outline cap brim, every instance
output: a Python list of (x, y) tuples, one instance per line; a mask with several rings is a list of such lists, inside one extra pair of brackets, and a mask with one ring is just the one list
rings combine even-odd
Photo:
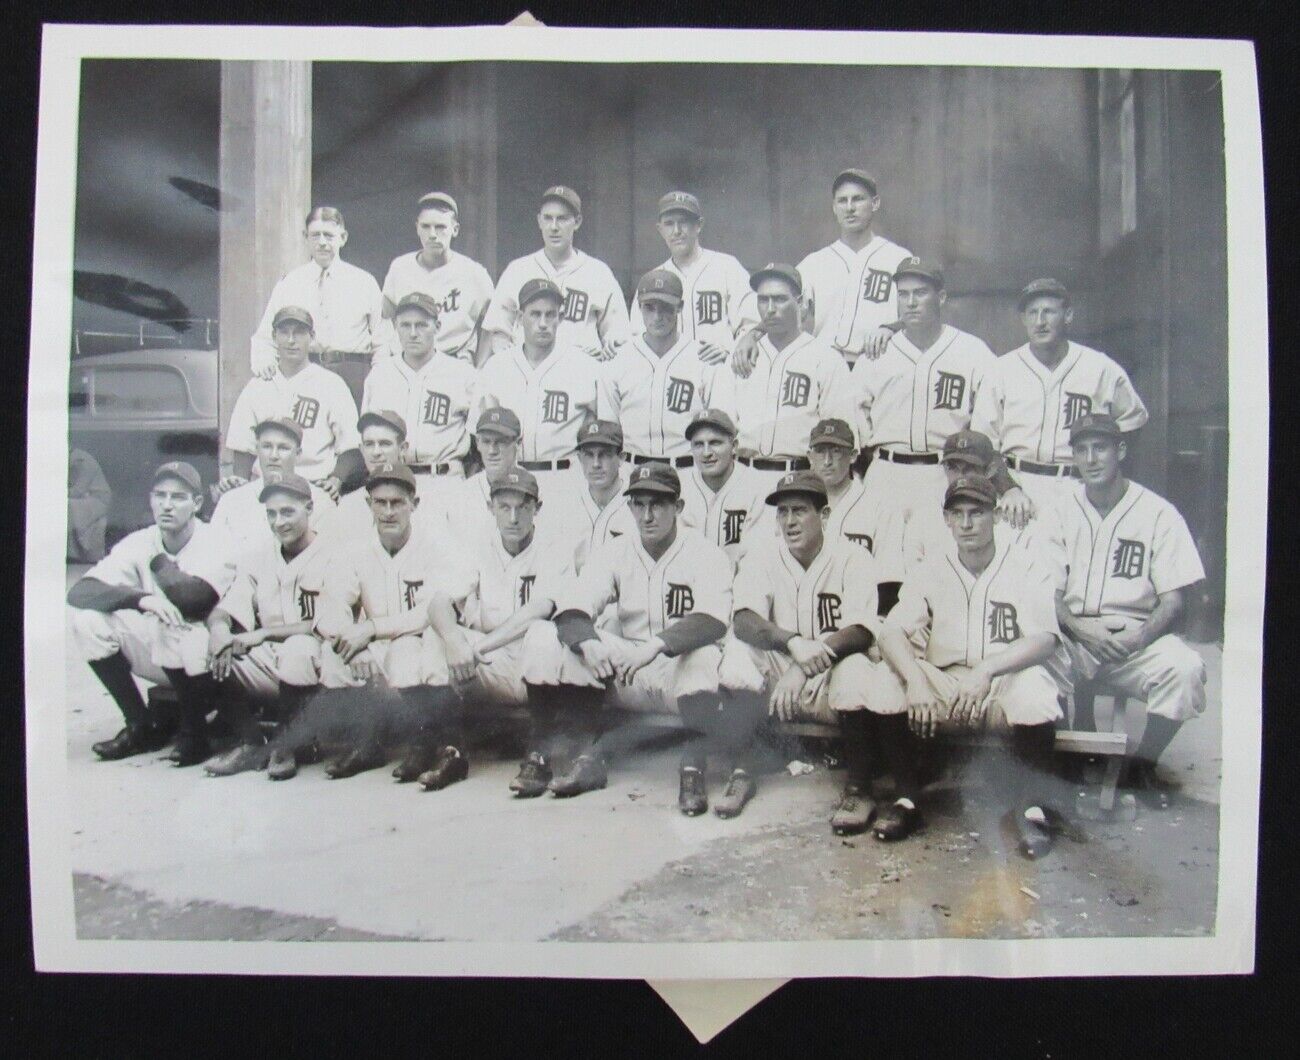
[(509, 484), (501, 484), (489, 488), (489, 497), (495, 497), (499, 494), (504, 493), (514, 493), (524, 497), (531, 498), (535, 500), (539, 499), (539, 495), (537, 491), (525, 488), (521, 486)]
[(684, 432), (685, 439), (690, 440), (699, 429), (710, 428), (715, 430), (734, 439), (738, 436), (737, 431), (726, 425), (709, 420), (705, 420), (688, 424)]
[(830, 436), (823, 436), (811, 440), (808, 447), (811, 449), (818, 445), (831, 445), (851, 450), (855, 448), (854, 443), (838, 437)]
[(824, 493), (819, 493), (807, 488), (786, 488), (776, 490), (768, 494), (765, 500), (765, 504), (775, 505), (781, 497), (792, 496), (803, 496), (820, 502), (823, 507), (828, 503), (828, 496)]
[(368, 489), (373, 486), (386, 483), (389, 483), (401, 485), (414, 495), (417, 490), (416, 484), (411, 480), (394, 475), (378, 474), (372, 474), (366, 480), (365, 486)]
[(944, 509), (946, 510), (959, 501), (964, 500), (974, 502), (991, 510), (996, 508), (996, 500), (991, 499), (985, 495), (972, 490), (961, 490), (954, 493), (945, 498)]
[(982, 467), (986, 466), (990, 458), (981, 456), (967, 451), (955, 451), (941, 455), (940, 462), (943, 464), (960, 461), (968, 463), (974, 466), (978, 466)]
[(1070, 445), (1076, 441), (1088, 437), (1102, 437), (1114, 439), (1118, 439), (1122, 437), (1122, 432), (1103, 428), (1087, 427), (1070, 433), (1069, 437)]
[(683, 213), (697, 220), (702, 220), (702, 213), (689, 207), (681, 205), (673, 205), (660, 210), (658, 216), (661, 219), (665, 216), (672, 213)]
[(198, 492), (202, 489), (201, 484), (197, 484), (191, 481), (181, 474), (176, 472), (163, 472), (154, 475), (152, 481), (153, 485), (169, 480), (181, 483), (189, 490), (193, 492)]
[(303, 318), (295, 316), (286, 316), (280, 318), (272, 324), (273, 330), (277, 328), (289, 323), (298, 323), (312, 331), (313, 323)]
[(802, 296), (802, 282), (796, 282), (790, 275), (774, 270), (763, 270), (751, 275), (750, 284), (752, 290), (757, 291), (758, 287), (764, 280), (775, 279), (791, 285), (797, 296)]
[(399, 426), (386, 418), (374, 412), (362, 413), (358, 420), (357, 427), (358, 431), (363, 430), (366, 426), (377, 425), (387, 427), (404, 435), (405, 434)]
[(638, 301), (642, 303), (650, 301), (660, 301), (675, 307), (680, 307), (683, 303), (683, 299), (665, 292), (648, 292), (643, 294), (638, 295)]
[(676, 498), (680, 496), (679, 492), (664, 484), (646, 481), (632, 484), (624, 491), (625, 495), (632, 495), (636, 493), (649, 493)]
[(473, 433), (476, 435), (481, 434), (492, 434), (512, 440), (517, 440), (521, 437), (520, 433), (509, 427), (498, 424), (488, 423), (476, 427)]
[(918, 278), (930, 283), (941, 289), (943, 286), (943, 281), (932, 273), (919, 269), (898, 269), (893, 275), (896, 280), (905, 276)]
[(312, 500), (310, 493), (304, 494), (299, 490), (293, 487), (280, 483), (271, 483), (264, 486), (259, 493), (259, 502), (264, 502), (272, 494), (278, 492), (288, 494), (302, 500)]

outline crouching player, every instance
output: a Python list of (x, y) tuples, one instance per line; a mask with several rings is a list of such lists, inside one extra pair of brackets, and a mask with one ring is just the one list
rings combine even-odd
[(208, 618), (208, 654), (212, 675), (221, 687), (220, 700), (240, 739), (240, 744), (205, 764), (207, 774), (223, 777), (252, 769), (266, 769), (270, 780), (290, 779), (298, 772), (294, 747), (269, 745), (263, 737), (254, 707), (260, 703), (274, 705), (272, 716), (283, 725), (291, 722), (319, 683), (322, 664), (341, 671), (342, 663), (313, 633), (317, 607), (332, 558), (329, 547), (311, 526), (315, 486), (296, 474), (266, 470), (259, 494), (273, 538), (238, 560), (235, 582)]
[[(913, 737), (931, 738), (943, 727), (1009, 726), (1012, 755), (1005, 793), (1023, 855), (1033, 858), (1047, 853), (1065, 821), (1049, 804), (1055, 724), (1062, 716), (1055, 681), (1045, 666), (1059, 644), (1052, 577), (1023, 549), (994, 535), (996, 491), (987, 477), (957, 478), (945, 491), (944, 510), (955, 546), (942, 554), (930, 553), (906, 575), (898, 603), (881, 626), (880, 647), (889, 667), (876, 668), (868, 693), (885, 762), (897, 782), (897, 800), (878, 814), (873, 831), (880, 840), (900, 840), (920, 824)], [(926, 638), (923, 652), (913, 646), (920, 637)]]
[[(538, 796), (547, 786), (555, 796), (572, 796), (606, 786), (608, 744), (602, 740), (604, 694), (612, 686), (618, 704), (634, 709), (678, 711), (690, 727), (718, 709), (719, 646), (731, 613), (731, 565), (724, 552), (695, 533), (680, 530), (678, 520), (682, 507), (679, 476), (671, 466), (657, 462), (640, 465), (632, 472), (626, 492), (636, 531), (593, 549), (577, 578), (561, 594), (554, 623), (536, 622), (524, 637), (525, 680), (534, 726), (536, 765), (527, 784), (513, 787), (519, 796)], [(614, 606), (614, 629), (596, 628), (595, 622), (610, 604)], [(567, 768), (557, 773), (556, 752), (568, 755)]]
[(726, 642), (720, 678), (731, 715), (752, 719), (747, 736), (752, 743), (753, 727), (769, 710), (784, 721), (804, 717), (827, 721), (837, 718), (843, 733), (848, 776), (842, 798), (832, 818), (832, 826), (839, 835), (864, 831), (871, 821), (871, 720), (863, 694), (875, 665), (865, 656), (877, 627), (878, 588), (875, 564), (870, 552), (847, 539), (826, 537), (826, 522), (830, 515), (825, 482), (814, 471), (795, 471), (781, 477), (765, 502), (775, 508), (780, 537), (753, 549), (741, 560), (734, 587), (733, 636)]
[(194, 466), (183, 462), (168, 462), (156, 470), (149, 499), (155, 525), (129, 534), (70, 588), (67, 600), (71, 608), (72, 636), (80, 652), (121, 711), (125, 725), (114, 738), (93, 744), (92, 749), (101, 759), (116, 760), (162, 748), (170, 737), (170, 726), (148, 709), (132, 675), (157, 684), (170, 684), (178, 697), (179, 725), (171, 760), (181, 767), (202, 762), (212, 753), (205, 734), (205, 719), (212, 702), (212, 681), (207, 662), (207, 635), (203, 622), (234, 579), (232, 547), (227, 537), (197, 518), (203, 499), (201, 478)]

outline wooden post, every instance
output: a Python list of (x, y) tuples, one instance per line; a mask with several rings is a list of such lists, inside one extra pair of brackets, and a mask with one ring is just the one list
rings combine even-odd
[(226, 430), (236, 398), (251, 376), (249, 344), (274, 285), (287, 270), (307, 259), (302, 232), (304, 219), (311, 205), (311, 63), (286, 61), (222, 62), (220, 145), (220, 264), (219, 420), (224, 474)]

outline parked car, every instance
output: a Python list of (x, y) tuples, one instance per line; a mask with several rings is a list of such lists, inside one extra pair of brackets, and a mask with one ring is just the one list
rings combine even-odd
[(97, 459), (114, 494), (108, 517), (107, 540), (110, 545), (126, 534), (152, 522), (148, 498), (152, 473), (161, 462), (184, 459), (196, 467), (207, 484), (215, 481), (218, 469), (218, 354), (212, 349), (148, 348), (78, 357), (71, 362), (69, 394), (70, 445), (86, 451)]

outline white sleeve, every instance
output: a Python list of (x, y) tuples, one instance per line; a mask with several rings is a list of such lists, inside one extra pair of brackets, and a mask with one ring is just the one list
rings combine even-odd
[(606, 265), (604, 270), (607, 289), (605, 304), (600, 315), (598, 326), (598, 333), (603, 341), (616, 340), (628, 341), (632, 333), (628, 310), (622, 289), (611, 271)]
[(275, 286), (269, 298), (260, 322), (250, 339), (250, 364), (253, 374), (257, 375), (270, 368), (274, 367), (277, 362), (276, 351), (272, 331), (272, 321), (277, 310), (284, 304), (283, 278)]
[(226, 448), (235, 452), (253, 454), (257, 453), (255, 430), (256, 424), (250, 391), (258, 382), (253, 380), (242, 390), (232, 410), (225, 441)]
[(749, 274), (738, 260), (733, 258), (733, 263), (728, 268), (727, 286), (728, 290), (728, 316), (733, 324), (733, 338), (739, 336), (759, 323), (760, 318), (757, 307), (756, 294), (751, 287)]
[(522, 285), (519, 279), (520, 271), (512, 261), (504, 270), (499, 280), (485, 315), (482, 327), (486, 330), (496, 331), (512, 339), (518, 312), (517, 298)]

